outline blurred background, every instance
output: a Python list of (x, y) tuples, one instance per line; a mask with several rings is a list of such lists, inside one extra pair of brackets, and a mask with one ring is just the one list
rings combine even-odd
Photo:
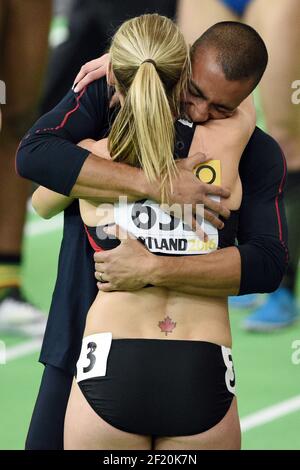
[(198, 0), (202, 13), (195, 16), (192, 1), (148, 1), (126, 0), (122, 2), (98, 0), (0, 0), (0, 79), (6, 84), (6, 103), (1, 95), (2, 127), (0, 138), (0, 449), (22, 449), (38, 389), (43, 367), (37, 361), (56, 276), (58, 255), (62, 234), (62, 215), (45, 222), (33, 212), (30, 202), (31, 184), (15, 176), (14, 169), (14, 157), (19, 141), (37, 117), (52, 108), (67, 92), (80, 68), (84, 63), (101, 55), (105, 50), (116, 27), (126, 19), (151, 10), (174, 18), (179, 14), (187, 40), (190, 44), (209, 26), (221, 20), (236, 20), (248, 22), (258, 30), (265, 40), (270, 54), (270, 63), (265, 77), (255, 96), (258, 115), (258, 125), (276, 138), (286, 154), (290, 180), (286, 195), (290, 239), (291, 261), (288, 273), (281, 287), (273, 294), (230, 299), (230, 306), (238, 399), (243, 435), (243, 449), (300, 449), (300, 330), (298, 318), (299, 277), (297, 281), (300, 243), (300, 225), (297, 220), (300, 214), (300, 106), (292, 103), (292, 83), (300, 77), (300, 3), (296, 0), (249, 0)]

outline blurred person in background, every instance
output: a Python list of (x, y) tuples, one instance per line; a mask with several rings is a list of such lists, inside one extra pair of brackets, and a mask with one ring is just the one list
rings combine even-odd
[(0, 150), (0, 304), (0, 332), (23, 333), (30, 335), (43, 335), (46, 319), (45, 315), (29, 302), (21, 289), (22, 285), (21, 275), (22, 241), (27, 200), (30, 192), (30, 183), (17, 177), (14, 166), (15, 154), (20, 140), (24, 133), (37, 117), (37, 107), (40, 94), (43, 74), (47, 59), (48, 32), (51, 16), (52, 0), (1, 0), (0, 7), (0, 39), (1, 43), (0, 76), (6, 86), (6, 103), (2, 108), (2, 124)]
[[(281, 285), (276, 291), (268, 296), (265, 302), (249, 315), (243, 323), (243, 327), (248, 330), (267, 331), (284, 327), (293, 324), (298, 318), (296, 291), (297, 273), (300, 255), (300, 133), (300, 106), (292, 103), (292, 83), (300, 77), (300, 61), (299, 57), (300, 43), (300, 4), (299, 0), (229, 0), (181, 0), (179, 4), (179, 25), (190, 45), (203, 32), (213, 24), (220, 21), (243, 21), (256, 29), (264, 40), (267, 46), (270, 60), (265, 74), (259, 88), (267, 130), (279, 143), (287, 160), (288, 173), (285, 191), (285, 198), (289, 235), (289, 252), (290, 256), (289, 267)], [(257, 295), (233, 298), (232, 306), (240, 307), (254, 305)], [(199, 97), (204, 109), (206, 105), (205, 100)]]
[[(121, 2), (114, 0), (63, 0), (57, 0), (56, 19), (57, 28), (54, 28), (54, 32), (50, 37), (53, 46), (48, 65), (45, 87), (41, 104), (41, 114), (46, 113), (56, 105), (65, 95), (74, 82), (74, 78), (84, 63), (99, 56), (105, 52), (115, 31), (126, 19), (134, 17), (144, 13), (156, 11), (160, 14), (171, 18), (175, 17), (177, 4), (176, 0), (156, 0), (140, 2), (139, 0), (128, 0)], [(55, 30), (59, 31), (55, 36)]]

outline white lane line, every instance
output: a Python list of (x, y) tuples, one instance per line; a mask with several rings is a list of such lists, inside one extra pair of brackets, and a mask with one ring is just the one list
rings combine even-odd
[(242, 433), (252, 429), (270, 422), (294, 412), (300, 410), (300, 395), (299, 395), (279, 403), (275, 405), (265, 408), (260, 411), (256, 412), (241, 419), (241, 425)]
[(28, 236), (35, 236), (48, 233), (62, 229), (63, 225), (63, 218), (62, 214), (59, 214), (59, 215), (51, 219), (47, 220), (39, 219), (41, 220), (27, 222), (25, 226), (25, 234)]
[(29, 340), (19, 344), (15, 346), (10, 347), (6, 349), (5, 360), (6, 358), (6, 363), (11, 362), (11, 361), (25, 356), (32, 353), (39, 351), (41, 347), (42, 343), (42, 339), (38, 337), (38, 339)]

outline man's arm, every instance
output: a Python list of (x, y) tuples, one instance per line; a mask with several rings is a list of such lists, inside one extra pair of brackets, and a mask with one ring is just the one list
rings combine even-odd
[(71, 190), (70, 195), (75, 198), (89, 199), (106, 198), (113, 200), (118, 199), (119, 196), (126, 195), (136, 199), (140, 199), (149, 197), (151, 190), (145, 178), (142, 170), (122, 163), (106, 160), (94, 154), (90, 153), (85, 161)]
[(155, 267), (150, 275), (149, 283), (156, 286), (165, 287), (184, 293), (204, 296), (223, 297), (231, 295), (237, 295), (239, 291), (241, 274), (241, 258), (238, 250), (234, 247), (228, 247), (210, 254), (176, 258), (174, 257), (159, 257), (154, 264)]
[[(20, 175), (37, 183), (55, 192), (75, 198), (92, 199), (96, 198), (114, 200), (122, 194), (137, 199), (150, 198), (160, 201), (159, 185), (149, 184), (142, 170), (122, 163), (107, 160), (75, 145), (80, 141), (87, 138), (98, 139), (107, 133), (108, 121), (108, 111), (107, 84), (105, 78), (95, 81), (76, 95), (71, 89), (64, 99), (51, 111), (41, 118), (37, 122), (22, 140), (16, 155), (16, 169)], [(174, 184), (174, 189), (170, 203), (176, 203), (180, 204), (189, 203), (194, 205), (201, 204), (206, 200), (204, 217), (215, 226), (220, 227), (224, 224), (207, 209), (213, 210), (227, 218), (230, 212), (222, 205), (217, 206), (211, 199), (205, 197), (209, 194), (213, 194), (223, 197), (229, 197), (229, 191), (219, 187), (213, 187), (198, 180), (193, 173), (193, 167), (207, 159), (201, 154), (178, 162), (178, 174)]]
[(182, 292), (200, 295), (216, 296), (241, 295), (252, 293), (272, 292), (278, 288), (287, 267), (288, 260), (287, 239), (287, 228), (283, 200), (283, 193), (286, 171), (285, 159), (279, 146), (271, 137), (261, 131), (256, 129), (243, 155), (240, 167), (240, 172), (243, 188), (243, 198), (239, 217), (238, 246), (222, 249), (207, 255), (177, 258), (169, 258), (159, 257), (154, 264), (151, 278), (147, 281), (159, 286), (173, 288)]
[(137, 168), (99, 158), (88, 150), (80, 148), (77, 143), (86, 138), (98, 139), (106, 134), (108, 129), (108, 100), (106, 78), (94, 82), (77, 94), (70, 90), (63, 100), (52, 110), (40, 118), (24, 137), (21, 142), (16, 155), (16, 169), (20, 176), (31, 180), (55, 192), (68, 196), (79, 198), (94, 198), (109, 197), (116, 198), (120, 195), (125, 194), (139, 198), (148, 197), (147, 192), (148, 188), (142, 171)]
[(64, 98), (53, 110), (41, 117), (23, 138), (18, 149), (16, 157), (16, 169), (20, 176), (31, 180), (53, 191), (68, 196), (86, 198), (117, 197), (122, 194), (127, 194), (139, 197), (144, 197), (147, 190), (142, 172), (138, 169), (127, 165), (106, 160), (94, 155), (88, 150), (79, 147), (77, 143), (86, 138), (98, 139), (107, 133), (108, 125), (108, 103), (106, 78), (93, 83), (76, 95), (71, 89)]
[(16, 169), (20, 175), (31, 180), (56, 192), (69, 196), (84, 162), (90, 154), (88, 150), (80, 148), (76, 144), (85, 138), (98, 138), (107, 130), (108, 120), (107, 111), (108, 107), (107, 88), (105, 78), (92, 84), (77, 95), (71, 90), (55, 108), (40, 118), (24, 137), (21, 142), (16, 157)]
[(279, 285), (287, 266), (287, 229), (283, 201), (283, 190), (285, 179), (285, 160), (277, 143), (269, 136), (258, 129), (256, 129), (241, 159), (240, 172), (243, 188), (243, 197), (240, 213), (238, 237), (239, 245), (218, 250), (206, 255), (175, 257), (157, 256), (149, 252), (135, 240), (129, 240), (109, 252), (95, 253), (96, 270), (103, 273), (105, 281), (109, 281), (109, 285), (103, 284), (100, 290), (127, 290), (126, 286), (136, 289), (148, 284), (170, 288), (187, 294), (221, 297), (231, 295), (275, 291)]
[(241, 275), (240, 295), (258, 292), (272, 292), (279, 287), (288, 265), (288, 233), (284, 203), (284, 189), (286, 178), (286, 161), (281, 149), (275, 140), (270, 136), (257, 128), (248, 145), (240, 165), (240, 173), (242, 181), (248, 181), (244, 188), (244, 193), (239, 220), (238, 240), (239, 244), (238, 248), (241, 256)]

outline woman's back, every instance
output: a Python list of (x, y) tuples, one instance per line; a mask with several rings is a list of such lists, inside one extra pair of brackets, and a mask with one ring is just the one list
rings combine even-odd
[[(130, 292), (99, 292), (87, 316), (85, 335), (103, 331), (111, 331), (114, 338), (149, 338), (204, 340), (231, 347), (231, 338), (226, 298), (205, 297), (179, 293), (174, 290), (158, 287), (149, 286), (138, 291)], [(231, 217), (225, 224), (224, 229), (217, 234), (217, 245), (209, 242), (203, 242), (193, 233), (194, 241), (191, 246), (199, 239), (198, 246), (190, 255), (204, 254), (217, 248), (233, 244), (238, 220), (238, 209), (240, 204), (242, 193), (238, 170), (239, 158), (251, 132), (245, 123), (241, 122), (241, 117), (237, 115), (237, 119), (233, 118), (228, 119), (223, 132), (224, 121), (219, 121), (215, 127), (197, 126), (190, 147), (189, 156), (205, 148), (221, 168), (223, 186), (227, 186), (231, 191), (231, 197), (226, 203), (229, 209), (233, 209)], [(124, 220), (124, 214), (120, 210), (119, 204), (115, 205), (106, 204), (94, 205), (85, 201), (80, 201), (81, 211), (83, 221), (88, 227), (89, 237), (92, 238), (92, 227), (94, 227), (95, 243), (105, 248), (105, 240), (97, 240), (96, 227), (101, 238), (101, 226)], [(99, 150), (102, 156), (105, 143), (100, 141), (99, 144), (90, 142), (83, 144), (91, 148), (95, 154)], [(146, 207), (149, 211), (158, 210), (157, 203), (149, 201), (140, 203), (140, 207)], [(131, 213), (135, 203), (128, 203), (127, 208), (127, 215)], [(160, 254), (168, 255), (168, 244), (165, 248)], [(211, 241), (216, 240), (214, 231), (211, 230)], [(156, 239), (163, 239), (161, 232)], [(119, 216), (119, 220), (115, 221), (115, 215)], [(111, 238), (108, 243), (116, 243)], [(153, 242), (153, 252), (157, 251)], [(238, 126), (239, 134), (234, 133)], [(155, 224), (157, 225), (157, 215), (156, 211)], [(110, 156), (106, 150), (107, 159)], [(219, 145), (215, 143), (218, 138)], [(215, 164), (213, 169), (219, 167)], [(232, 132), (228, 133), (229, 127)]]

